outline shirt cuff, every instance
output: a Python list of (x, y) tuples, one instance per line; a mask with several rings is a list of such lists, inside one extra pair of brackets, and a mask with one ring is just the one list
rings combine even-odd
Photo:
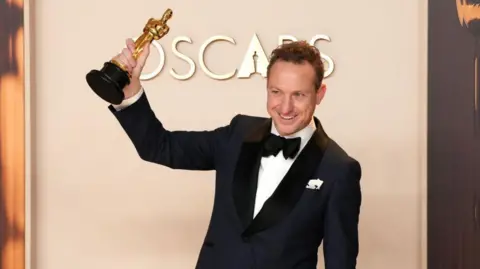
[(131, 97), (122, 101), (123, 102), (117, 105), (112, 104), (112, 105), (115, 109), (115, 110), (119, 111), (133, 104), (137, 101), (139, 100), (139, 99), (142, 95), (144, 91), (143, 86), (139, 91), (138, 93)]

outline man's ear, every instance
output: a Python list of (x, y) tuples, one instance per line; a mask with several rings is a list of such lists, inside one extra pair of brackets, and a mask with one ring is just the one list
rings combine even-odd
[(327, 88), (325, 84), (321, 84), (321, 86), (317, 89), (316, 96), (316, 103), (317, 105), (320, 104), (323, 99), (326, 92)]

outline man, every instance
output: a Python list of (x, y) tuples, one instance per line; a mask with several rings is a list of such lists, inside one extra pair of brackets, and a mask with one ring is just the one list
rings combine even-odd
[(149, 53), (149, 46), (145, 47), (137, 61), (132, 58), (134, 43), (128, 38), (127, 47), (114, 59), (124, 64), (132, 75), (132, 82), (124, 89), (125, 99), (122, 104), (108, 106), (133, 143), (140, 157), (144, 160), (176, 169), (195, 170), (216, 170), (216, 176), (214, 206), (209, 227), (197, 261), (196, 269), (316, 269), (318, 249), (323, 239), (326, 269), (355, 269), (358, 250), (358, 224), (361, 199), (360, 179), (361, 171), (359, 163), (351, 157), (325, 133), (318, 119), (313, 116), (316, 106), (322, 102), (326, 89), (323, 80), (324, 69), (318, 50), (305, 42), (295, 42), (283, 45), (273, 51), (268, 69), (267, 88), (267, 107), (270, 118), (236, 115), (228, 125), (209, 131), (170, 131), (165, 129), (152, 110), (139, 80), (139, 76)]

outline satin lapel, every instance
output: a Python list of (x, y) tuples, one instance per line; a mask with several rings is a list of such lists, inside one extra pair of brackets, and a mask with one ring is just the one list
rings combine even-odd
[(316, 131), (305, 147), (301, 152), (273, 194), (265, 203), (263, 207), (256, 217), (247, 228), (244, 232), (242, 236), (249, 236), (253, 234), (266, 229), (276, 224), (288, 215), (295, 206), (298, 201), (305, 190), (307, 184), (320, 164), (328, 142), (328, 137), (324, 131), (319, 121), (315, 117), (315, 122), (317, 127)]
[(261, 159), (262, 142), (266, 135), (270, 133), (271, 127), (271, 120), (267, 119), (253, 129), (253, 131), (247, 135), (242, 144), (235, 170), (233, 184), (233, 197), (238, 216), (244, 228), (248, 226), (252, 220), (258, 179), (258, 172), (260, 167)]

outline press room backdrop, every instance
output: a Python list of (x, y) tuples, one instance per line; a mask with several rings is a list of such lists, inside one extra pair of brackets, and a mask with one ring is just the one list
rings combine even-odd
[[(170, 33), (159, 42), (165, 51), (165, 65), (160, 75), (144, 83), (151, 105), (166, 127), (172, 130), (196, 130), (211, 129), (226, 124), (237, 113), (265, 116), (265, 79), (256, 74), (244, 79), (215, 80), (204, 74), (197, 56), (204, 41), (215, 35), (225, 35), (235, 39), (235, 44), (220, 41), (208, 47), (205, 64), (215, 73), (226, 73), (240, 67), (252, 36), (256, 33), (266, 53), (277, 47), (279, 35), (289, 35), (308, 40), (319, 34), (330, 36), (332, 42), (320, 41), (315, 44), (335, 62), (335, 70), (326, 80), (328, 87), (327, 95), (316, 113), (331, 136), (363, 165), (363, 199), (360, 227), (360, 251), (358, 268), (381, 269), (423, 268), (425, 249), (424, 231), (426, 106), (426, 1), (411, 0), (399, 1), (307, 1), (300, 5), (292, 5), (291, 1), (164, 1), (144, 0), (137, 2), (112, 0), (104, 1), (71, 1), (37, 0), (32, 10), (34, 30), (34, 100), (32, 109), (33, 135), (33, 170), (34, 193), (32, 204), (33, 224), (33, 261), (35, 269), (126, 268), (193, 268), (209, 221), (213, 199), (213, 172), (174, 171), (140, 160), (133, 146), (107, 107), (87, 86), (84, 75), (92, 69), (98, 68), (123, 48), (125, 38), (139, 36), (148, 18), (161, 16), (167, 7), (173, 9)], [(190, 79), (182, 81), (172, 77), (170, 69), (185, 75), (190, 66), (172, 53), (172, 41), (179, 36), (188, 36), (193, 43), (181, 42), (177, 48), (195, 61), (196, 71)], [(153, 49), (145, 72), (152, 72), (161, 58)], [(320, 250), (319, 269), (324, 261)]]

